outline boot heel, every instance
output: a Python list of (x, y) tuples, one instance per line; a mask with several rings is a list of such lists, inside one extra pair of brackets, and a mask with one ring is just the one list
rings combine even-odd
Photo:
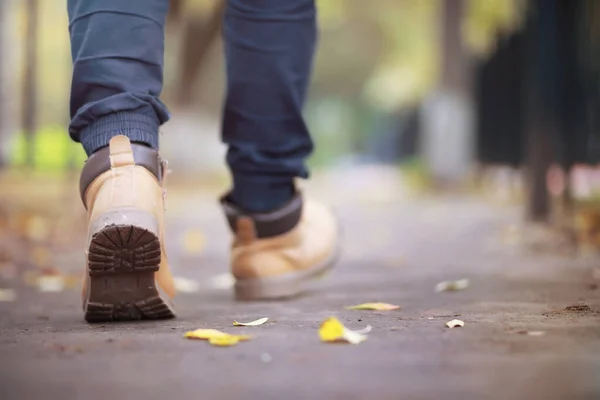
[(87, 257), (89, 275), (87, 299), (85, 303), (85, 319), (90, 322), (122, 320), (158, 319), (175, 317), (172, 310), (160, 294), (155, 282), (154, 272), (158, 271), (161, 260), (161, 248), (158, 231), (158, 222), (153, 215), (140, 210), (130, 209), (119, 209), (101, 214), (90, 226), (90, 236)]

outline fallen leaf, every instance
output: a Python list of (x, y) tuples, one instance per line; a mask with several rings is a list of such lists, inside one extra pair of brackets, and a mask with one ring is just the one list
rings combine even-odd
[(458, 291), (466, 289), (469, 285), (469, 279), (463, 279), (451, 281), (445, 281), (438, 283), (435, 287), (435, 291), (436, 293), (448, 291)]
[(48, 240), (50, 233), (50, 225), (49, 221), (45, 218), (40, 216), (31, 216), (28, 222), (26, 234), (29, 239), (39, 241)]
[(189, 230), (185, 232), (183, 240), (184, 242), (184, 248), (186, 252), (192, 254), (196, 254), (201, 253), (204, 247), (205, 241), (204, 236), (201, 231), (197, 230)]
[(353, 331), (355, 333), (361, 334), (363, 335), (368, 333), (372, 330), (372, 326), (370, 325), (368, 325), (368, 326), (362, 329)]
[(382, 262), (384, 266), (391, 267), (401, 267), (405, 265), (406, 261), (404, 257), (400, 256), (399, 256), (395, 258), (390, 258), (385, 260)]
[(358, 344), (366, 340), (367, 336), (358, 332), (352, 331), (347, 328), (335, 317), (331, 317), (322, 322), (319, 331), (319, 335), (322, 342), (346, 342), (352, 344)]
[(566, 306), (565, 311), (574, 312), (586, 312), (591, 311), (591, 309), (589, 305), (583, 304), (578, 304), (574, 305)]
[(174, 277), (174, 282), (176, 290), (183, 293), (194, 293), (198, 291), (200, 286), (198, 282), (191, 279), (186, 278), (182, 277)]
[(37, 278), (37, 286), (39, 291), (44, 292), (61, 292), (65, 287), (65, 277), (58, 275), (43, 275)]
[(235, 282), (235, 279), (232, 274), (228, 273), (224, 273), (222, 274), (216, 275), (208, 279), (207, 283), (209, 287), (217, 289), (228, 289), (232, 288)]
[(244, 335), (234, 335), (230, 334), (214, 329), (198, 329), (193, 331), (189, 331), (185, 333), (184, 337), (190, 339), (208, 340), (211, 345), (223, 347), (236, 345), (240, 341), (250, 340), (252, 336)]
[(0, 279), (12, 280), (12, 279), (16, 278), (17, 274), (17, 267), (14, 263), (10, 262), (0, 262)]
[(542, 336), (546, 334), (546, 332), (544, 331), (518, 331), (517, 333), (519, 334), (531, 336)]
[(31, 253), (31, 257), (34, 265), (39, 268), (43, 268), (47, 267), (51, 264), (52, 256), (50, 249), (46, 247), (41, 246), (37, 246), (32, 249)]
[(0, 287), (0, 302), (11, 302), (15, 301), (16, 297), (16, 293), (14, 289), (1, 289)]
[(231, 335), (226, 335), (228, 336), (223, 336), (213, 337), (208, 339), (209, 344), (213, 345), (214, 346), (224, 347), (237, 345), (240, 341), (241, 340), (239, 337)]
[(455, 319), (446, 323), (447, 328), (464, 327), (464, 322), (460, 320)]
[(348, 307), (346, 308), (349, 310), (372, 310), (385, 311), (398, 309), (402, 306), (396, 305), (394, 305), (386, 303), (365, 303), (357, 305)]
[(268, 318), (266, 317), (249, 322), (245, 323), (242, 323), (237, 321), (233, 321), (233, 325), (236, 326), (258, 326), (263, 324), (268, 321)]

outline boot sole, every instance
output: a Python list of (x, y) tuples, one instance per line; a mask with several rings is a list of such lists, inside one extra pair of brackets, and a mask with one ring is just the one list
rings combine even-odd
[(282, 300), (292, 298), (299, 295), (308, 290), (308, 286), (312, 283), (325, 275), (334, 267), (338, 260), (341, 252), (338, 245), (329, 258), (322, 262), (306, 270), (278, 276), (236, 281), (234, 288), (235, 296), (236, 300), (241, 301), (276, 300)]
[(161, 258), (161, 246), (158, 236), (150, 230), (136, 225), (121, 225), (111, 224), (99, 230), (92, 236), (88, 251), (88, 273), (87, 300), (84, 305), (86, 322), (126, 321), (168, 319), (175, 316), (172, 308), (161, 294), (155, 280), (155, 272), (158, 271)]

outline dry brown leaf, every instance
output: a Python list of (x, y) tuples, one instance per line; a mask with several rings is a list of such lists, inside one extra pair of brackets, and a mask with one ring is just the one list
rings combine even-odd
[(369, 310), (386, 311), (398, 309), (402, 306), (385, 303), (378, 302), (376, 303), (365, 303), (353, 306), (347, 307), (348, 310)]
[(517, 333), (519, 334), (531, 336), (542, 336), (546, 334), (546, 332), (544, 331), (518, 331)]
[(456, 319), (446, 323), (447, 328), (464, 327), (464, 323), (463, 321)]
[(32, 249), (31, 258), (32, 256), (32, 261), (36, 267), (40, 268), (44, 268), (48, 267), (51, 263), (52, 257), (50, 250), (46, 247), (41, 246), (37, 246)]
[(268, 318), (266, 317), (249, 322), (245, 323), (242, 323), (237, 321), (233, 321), (233, 325), (236, 326), (258, 326), (263, 324), (268, 321)]
[(466, 289), (469, 285), (469, 279), (463, 279), (451, 281), (444, 281), (437, 284), (435, 288), (436, 293), (448, 291), (458, 291)]
[(9, 288), (5, 289), (0, 288), (0, 302), (11, 302), (15, 301), (16, 297), (16, 293), (14, 289)]
[(364, 342), (367, 338), (367, 336), (361, 333), (347, 329), (336, 317), (331, 317), (322, 322), (319, 331), (319, 335), (322, 342), (344, 342), (352, 344), (358, 344)]

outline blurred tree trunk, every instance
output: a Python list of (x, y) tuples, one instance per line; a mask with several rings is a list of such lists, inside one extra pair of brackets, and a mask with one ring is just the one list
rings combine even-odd
[(473, 166), (474, 156), (474, 116), (471, 89), (471, 64), (462, 37), (462, 24), (465, 8), (464, 0), (446, 0), (441, 3), (441, 30), (440, 34), (441, 52), (441, 77), (438, 87), (426, 101), (423, 118), (423, 138), (422, 149), (425, 161), (434, 183), (438, 186), (454, 186), (462, 183)]
[[(182, 33), (181, 42), (181, 48), (177, 79), (174, 96), (177, 106), (185, 109), (189, 107), (193, 100), (193, 90), (201, 69), (204, 58), (206, 57), (211, 47), (218, 37), (221, 30), (223, 16), (226, 5), (226, 0), (218, 0), (210, 16), (193, 16), (187, 19)], [(175, 7), (182, 7), (179, 4)]]
[(26, 0), (27, 28), (26, 33), (25, 54), (24, 65), (25, 73), (23, 82), (22, 105), (22, 126), (26, 141), (26, 165), (33, 168), (34, 162), (34, 139), (37, 127), (37, 55), (39, 12), (39, 0)]
[(9, 75), (11, 73), (12, 59), (8, 42), (10, 34), (9, 30), (11, 26), (9, 16), (9, 8), (11, 5), (11, 0), (2, 0), (0, 3), (0, 60), (4, 60), (0, 64), (0, 168), (6, 166), (7, 162), (7, 154), (8, 136), (10, 132), (12, 123), (11, 114), (9, 110), (10, 99), (9, 92), (10, 92)]

